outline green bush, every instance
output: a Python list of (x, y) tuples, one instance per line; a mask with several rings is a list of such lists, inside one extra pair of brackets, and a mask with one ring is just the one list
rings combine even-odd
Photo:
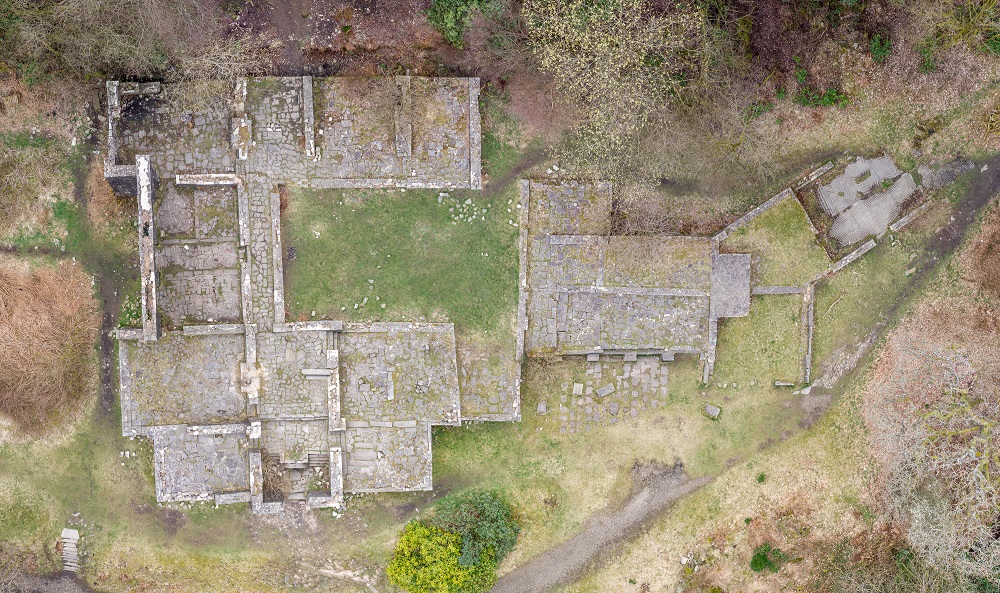
[(469, 22), (471, 10), (479, 5), (480, 0), (432, 0), (431, 5), (426, 14), (428, 20), (444, 37), (448, 42), (457, 47), (462, 47), (462, 38)]
[(411, 521), (405, 528), (387, 568), (387, 572), (390, 582), (411, 593), (484, 593), (492, 588), (496, 581), (496, 560), (488, 549), (474, 565), (466, 566), (459, 563), (462, 545), (462, 536), (416, 521)]
[(445, 531), (459, 534), (462, 539), (462, 552), (459, 561), (463, 566), (469, 566), (477, 562), (486, 551), (490, 550), (497, 563), (503, 560), (512, 549), (516, 543), (520, 528), (512, 516), (511, 508), (501, 496), (494, 492), (475, 490), (443, 497), (435, 506), (434, 515), (428, 520), (429, 524)]
[(763, 483), (766, 481), (767, 477), (765, 473), (761, 472), (756, 478), (757, 483)]
[(887, 36), (884, 37), (879, 34), (875, 34), (872, 38), (870, 44), (870, 52), (873, 59), (876, 63), (883, 63), (887, 60), (891, 53), (892, 47), (891, 39)]
[(771, 547), (769, 543), (763, 543), (755, 549), (750, 565), (751, 570), (755, 572), (760, 572), (766, 569), (772, 572), (778, 572), (782, 564), (788, 560), (788, 556), (779, 549)]

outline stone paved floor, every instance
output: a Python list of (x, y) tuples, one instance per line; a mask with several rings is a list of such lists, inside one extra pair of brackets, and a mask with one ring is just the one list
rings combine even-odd
[(158, 501), (189, 500), (212, 500), (216, 493), (247, 491), (249, 487), (249, 479), (246, 449), (247, 440), (244, 425), (237, 424), (212, 427), (223, 434), (194, 434), (185, 426), (166, 426), (156, 427), (153, 443), (154, 471)]
[(185, 336), (178, 332), (173, 332), (154, 342), (124, 340), (120, 342), (120, 356), (123, 422), (135, 427), (170, 424), (228, 422), (245, 419), (245, 398), (239, 391), (239, 363), (243, 356), (244, 341), (242, 335)]

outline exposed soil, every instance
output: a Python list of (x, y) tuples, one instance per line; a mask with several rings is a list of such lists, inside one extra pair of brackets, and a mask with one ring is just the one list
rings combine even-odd
[(565, 542), (549, 550), (501, 578), (491, 593), (540, 593), (570, 582), (593, 564), (609, 557), (617, 544), (637, 533), (642, 526), (678, 499), (706, 485), (712, 478), (704, 477), (692, 480), (686, 476), (680, 463), (665, 472), (647, 464), (636, 464), (633, 481), (639, 488), (619, 510), (603, 512), (590, 518), (583, 531)]
[[(112, 272), (120, 273), (123, 267), (107, 250), (98, 249), (87, 249), (73, 255), (79, 258), (87, 270), (94, 274), (102, 307), (102, 317), (100, 335), (100, 398), (97, 410), (100, 419), (111, 421), (116, 392), (114, 344), (112, 334), (116, 326), (121, 304), (120, 294)], [(87, 211), (88, 205), (87, 180), (90, 164), (98, 147), (100, 134), (91, 134), (85, 141), (89, 150), (84, 151), (86, 162), (76, 167), (74, 173), (74, 198), (83, 210), (82, 222), (80, 232), (90, 236), (92, 232)], [(100, 129), (96, 110), (90, 106), (87, 115), (93, 128)]]
[(315, 76), (348, 75), (406, 74), (436, 75), (444, 62), (452, 63), (456, 52), (427, 21), (423, 13), (430, 5), (430, 0), (283, 0), (266, 3), (245, 2), (234, 25), (257, 33), (274, 35), (281, 44), (281, 54), (276, 73), (283, 76), (310, 74)]
[[(969, 277), (985, 292), (994, 297), (1000, 297), (1000, 224), (987, 225), (976, 244), (972, 246), (969, 256)], [(993, 214), (994, 220), (997, 214)]]
[[(93, 593), (74, 572), (62, 571), (51, 576), (43, 577), (25, 574), (15, 574), (11, 582), (12, 593)], [(0, 585), (5, 584), (0, 581)]]

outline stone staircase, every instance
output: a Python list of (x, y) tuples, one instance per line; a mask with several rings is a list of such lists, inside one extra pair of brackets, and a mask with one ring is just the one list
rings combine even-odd
[(76, 573), (79, 569), (79, 554), (78, 550), (79, 534), (78, 530), (67, 528), (63, 528), (60, 539), (61, 545), (61, 551), (63, 562), (63, 570)]

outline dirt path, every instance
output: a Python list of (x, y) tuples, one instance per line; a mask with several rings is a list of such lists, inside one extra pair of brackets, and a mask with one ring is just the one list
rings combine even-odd
[[(87, 176), (95, 151), (98, 147), (100, 135), (95, 133), (86, 138), (85, 162), (74, 167), (74, 197), (82, 211), (81, 226), (78, 232), (82, 235), (79, 245), (84, 246), (71, 252), (95, 278), (102, 308), (102, 319), (100, 333), (100, 399), (97, 411), (99, 419), (107, 421), (111, 419), (115, 396), (114, 349), (112, 333), (116, 327), (121, 303), (120, 293), (114, 275), (121, 275), (127, 266), (110, 250), (102, 248), (101, 239), (95, 235), (87, 212), (88, 206)], [(99, 129), (96, 111), (92, 107), (88, 112), (92, 127)]]
[(541, 593), (574, 580), (586, 569), (607, 554), (615, 544), (619, 543), (638, 532), (639, 528), (678, 499), (706, 485), (713, 478), (705, 477), (692, 480), (687, 477), (682, 468), (676, 467), (651, 479), (619, 510), (599, 514), (589, 519), (584, 530), (569, 540), (549, 550), (501, 578), (491, 593)]

